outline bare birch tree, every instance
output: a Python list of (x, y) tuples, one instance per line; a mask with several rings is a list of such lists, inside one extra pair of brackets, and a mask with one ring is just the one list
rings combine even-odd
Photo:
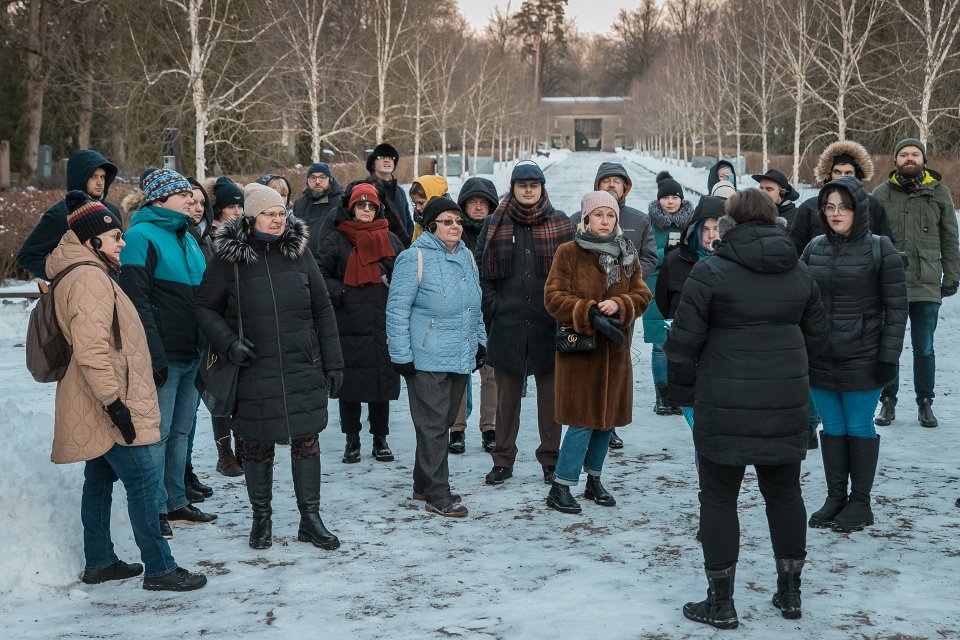
[(391, 110), (387, 96), (387, 83), (392, 65), (399, 57), (399, 45), (402, 35), (409, 27), (406, 20), (409, 0), (375, 0), (372, 12), (371, 24), (374, 48), (372, 52), (376, 62), (377, 111), (375, 117), (375, 140), (377, 144), (383, 142), (388, 114)]

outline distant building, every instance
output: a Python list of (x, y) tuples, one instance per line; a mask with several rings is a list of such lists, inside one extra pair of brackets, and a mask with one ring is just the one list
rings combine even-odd
[(631, 99), (627, 97), (615, 96), (605, 97), (544, 97), (540, 99), (541, 110), (546, 120), (545, 140), (552, 147), (562, 147), (580, 151), (596, 150), (601, 151), (612, 151), (617, 147), (623, 147), (633, 144), (633, 135), (625, 125), (627, 118), (627, 107)]

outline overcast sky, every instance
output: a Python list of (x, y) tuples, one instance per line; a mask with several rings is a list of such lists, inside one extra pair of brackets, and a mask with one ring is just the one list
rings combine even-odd
[[(585, 32), (597, 32), (604, 33), (609, 32), (610, 26), (621, 8), (634, 9), (640, 4), (637, 0), (569, 0), (566, 12), (567, 16), (576, 20), (581, 30)], [(488, 21), (494, 6), (506, 7), (508, 0), (459, 0), (461, 12), (476, 30), (481, 30)], [(522, 5), (522, 0), (511, 0), (510, 5), (511, 11), (515, 12)]]

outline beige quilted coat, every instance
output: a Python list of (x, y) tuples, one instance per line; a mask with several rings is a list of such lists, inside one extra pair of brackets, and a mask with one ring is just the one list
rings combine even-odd
[[(47, 259), (47, 273), (52, 278), (73, 263), (86, 263), (74, 269), (59, 282), (54, 292), (57, 318), (67, 340), (73, 345), (74, 353), (64, 378), (58, 382), (56, 392), (54, 436), (51, 458), (54, 463), (68, 463), (89, 460), (103, 455), (115, 444), (124, 444), (121, 434), (113, 425), (104, 407), (120, 397), (130, 410), (137, 436), (132, 446), (151, 444), (160, 440), (160, 414), (145, 333), (135, 307), (121, 289), (108, 275), (105, 265), (79, 241), (73, 231), (68, 231)], [(116, 301), (122, 345), (122, 351), (116, 351), (112, 332), (113, 310)]]

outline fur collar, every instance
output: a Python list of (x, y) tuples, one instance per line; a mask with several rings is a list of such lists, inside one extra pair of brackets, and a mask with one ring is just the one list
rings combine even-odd
[(688, 224), (692, 218), (694, 213), (694, 209), (690, 202), (683, 199), (680, 208), (675, 214), (667, 214), (661, 207), (658, 200), (654, 200), (650, 202), (648, 209), (648, 215), (654, 227), (659, 230), (673, 227), (678, 228), (682, 228)]
[[(228, 263), (252, 264), (258, 261), (258, 254), (261, 249), (260, 243), (253, 239), (253, 219), (242, 215), (223, 224), (217, 230), (214, 243), (216, 254), (221, 261)], [(296, 260), (303, 254), (308, 244), (309, 230), (305, 223), (291, 214), (287, 214), (285, 229), (277, 244), (281, 255), (290, 260)]]

